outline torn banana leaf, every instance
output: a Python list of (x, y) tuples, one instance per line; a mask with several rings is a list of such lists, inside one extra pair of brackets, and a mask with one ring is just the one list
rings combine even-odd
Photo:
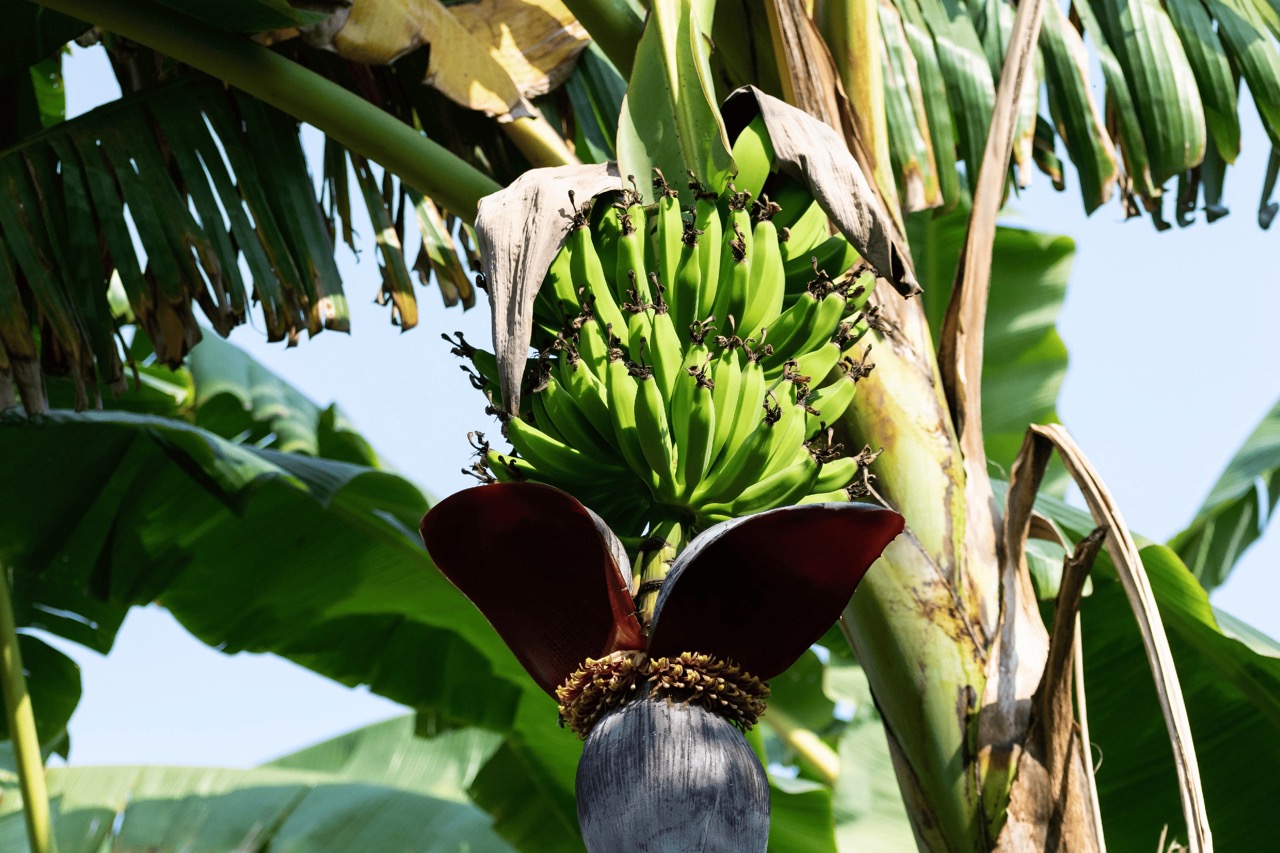
[(1090, 213), (1110, 199), (1118, 174), (1113, 145), (1091, 90), (1088, 75), (1088, 56), (1080, 36), (1056, 3), (1046, 5), (1040, 35), (1040, 45), (1043, 57), (1047, 99), (1054, 125), (1079, 176), (1082, 198), (1086, 213)]

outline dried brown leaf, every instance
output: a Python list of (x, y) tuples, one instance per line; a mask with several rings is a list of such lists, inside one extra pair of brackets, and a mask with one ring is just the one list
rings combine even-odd
[(506, 188), (481, 199), (476, 221), (476, 233), (493, 316), (493, 340), (500, 373), (504, 406), (512, 413), (519, 410), (521, 380), (532, 337), (533, 302), (548, 270), (565, 237), (570, 191), (580, 202), (622, 186), (615, 164), (590, 164), (529, 170)]
[(939, 362), (944, 386), (971, 480), (982, 492), (969, 491), (971, 496), (989, 501), (990, 489), (983, 446), (981, 415), (981, 377), (984, 329), (996, 219), (1003, 202), (1010, 160), (1019, 114), (1019, 103), (1027, 73), (1032, 69), (1045, 0), (1031, 0), (1018, 5), (997, 90), (994, 114), (979, 170), (969, 225), (939, 343)]
[(868, 184), (876, 191), (879, 202), (893, 220), (897, 235), (901, 240), (901, 222), (897, 219), (899, 203), (890, 168), (878, 160), (874, 140), (868, 138), (865, 123), (856, 117), (830, 49), (810, 14), (812, 4), (794, 0), (765, 4), (771, 39), (786, 101), (827, 124), (843, 136), (845, 144), (863, 173), (878, 178)]
[[(1081, 542), (1073, 554), (1067, 557), (1057, 602), (1048, 660), (1033, 700), (1030, 727), (1010, 795), (1006, 821), (996, 842), (997, 851), (1097, 851), (1105, 849), (1096, 794), (1088, 761), (1087, 735), (1077, 736), (1072, 697), (1072, 675), (1079, 645), (1079, 606), (1087, 575), (1105, 539), (1105, 528), (1098, 528)], [(1081, 700), (1081, 720), (1085, 711)]]
[[(1003, 199), (1018, 120), (1021, 92), (1035, 54), (1044, 0), (1028, 0), (1018, 6), (996, 95), (995, 110), (980, 167), (969, 225), (939, 341), (939, 369), (964, 461), (968, 548), (975, 553), (992, 553), (996, 531), (990, 520), (998, 518), (987, 469), (981, 415), (981, 378), (984, 347), (984, 331), (996, 221)], [(1009, 686), (1001, 683), (997, 689), (1007, 690)]]
[(765, 122), (774, 150), (778, 169), (805, 183), (826, 214), (879, 276), (886, 278), (903, 296), (912, 296), (920, 292), (908, 255), (890, 215), (842, 138), (833, 128), (804, 111), (748, 85), (736, 92), (726, 101), (725, 112), (746, 109), (741, 101), (753, 99)]
[(1011, 469), (1003, 532), (1003, 543), (1000, 573), (1000, 611), (999, 630), (988, 660), (988, 673), (979, 725), (979, 739), (988, 769), (986, 788), (998, 791), (1006, 785), (1018, 766), (1031, 721), (1032, 697), (1042, 677), (1049, 650), (1049, 637), (1039, 613), (1037, 600), (1026, 561), (1025, 543), (1031, 529), (1033, 505), (1052, 449), (1027, 440)]
[[(1029, 521), (1029, 507), (1050, 456), (1055, 448), (1083, 494), (1095, 520), (1106, 533), (1106, 545), (1137, 620), (1167, 726), (1180, 784), (1180, 791), (1191, 851), (1211, 851), (1212, 839), (1186, 708), (1168, 641), (1150, 585), (1135, 544), (1114, 501), (1095, 470), (1068, 433), (1061, 425), (1031, 426), (1011, 479), (1005, 535), (1006, 548), (1016, 551), (1023, 577), (1027, 575), (1022, 550)], [(1078, 550), (1064, 571), (1054, 636), (1029, 721), (1047, 730), (1038, 735), (1047, 777), (1037, 783), (1034, 771), (1023, 778), (1032, 744), (1028, 739), (1020, 760), (1012, 794), (1033, 820), (1043, 817), (1043, 806), (1036, 806), (1036, 794), (1018, 790), (1020, 786), (1056, 784), (1051, 770), (1057, 769), (1057, 785), (1072, 774), (1072, 787), (1080, 785), (1079, 770), (1065, 770), (1064, 750), (1072, 763), (1088, 762), (1081, 747), (1085, 741), (1072, 735), (1065, 751), (1062, 744), (1071, 720), (1056, 704), (1064, 700), (1067, 660), (1079, 655), (1066, 644), (1075, 645), (1075, 631), (1064, 624), (1070, 618), (1074, 626), (1083, 574), (1090, 556)], [(1025, 839), (1016, 834), (1026, 828), (1013, 827), (1004, 850), (1027, 849)], [(1010, 802), (1010, 824), (1019, 819)], [(1084, 833), (1087, 828), (1080, 820), (1074, 830)], [(1092, 833), (1097, 835), (1096, 805)], [(1043, 788), (1038, 798), (1057, 789)], [(1083, 719), (1083, 691), (1078, 694)]]

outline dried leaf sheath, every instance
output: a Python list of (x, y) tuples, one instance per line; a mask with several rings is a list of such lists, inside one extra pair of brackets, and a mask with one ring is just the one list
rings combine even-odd
[(504, 189), (481, 200), (476, 222), (476, 231), (492, 308), (494, 348), (500, 367), (504, 406), (511, 412), (519, 409), (521, 380), (532, 335), (533, 302), (554, 256), (563, 244), (570, 190), (583, 200), (620, 187), (621, 181), (614, 164), (598, 164), (530, 170)]
[[(798, 109), (753, 87), (745, 87), (731, 95), (724, 107), (727, 116), (738, 115), (748, 107), (743, 101), (754, 100), (766, 123), (776, 159), (782, 171), (805, 183), (828, 216), (880, 277), (887, 279), (904, 296), (914, 295), (919, 289), (908, 255), (898, 238), (892, 219), (879, 202), (868, 181), (839, 134), (829, 126)], [(731, 126), (741, 123), (729, 118)]]

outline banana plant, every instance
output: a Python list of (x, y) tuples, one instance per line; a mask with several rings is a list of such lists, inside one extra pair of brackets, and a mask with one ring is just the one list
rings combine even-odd
[[(909, 205), (954, 202), (946, 187), (958, 187), (950, 162), (939, 163), (939, 153), (958, 148), (976, 195), (974, 220), (994, 226), (993, 197), (998, 206), (1011, 158), (1019, 181), (1030, 178), (1029, 161), (1060, 181), (1064, 170), (1053, 151), (1056, 129), (1081, 176), (1087, 210), (1102, 202), (1119, 173), (1110, 140), (1117, 137), (1127, 176), (1121, 185), (1157, 209), (1163, 183), (1175, 175), (1186, 175), (1179, 190), (1183, 213), (1195, 187), (1203, 185), (1211, 216), (1219, 214), (1224, 164), (1236, 156), (1234, 85), (1228, 76), (1232, 64), (1242, 68), (1270, 132), (1274, 133), (1270, 101), (1273, 18), (1265, 8), (1179, 7), (1166, 10), (1157, 4), (1114, 10), (1104, 4), (1077, 5), (1072, 20), (1051, 4), (1027, 4), (1028, 14), (1011, 18), (1011, 10), (998, 4), (873, 4), (849, 15), (848, 4), (822, 3), (815, 18), (809, 18), (802, 3), (767, 4), (763, 13), (741, 12), (732, 3), (719, 3), (718, 15), (709, 15), (714, 4), (697, 4), (698, 14), (673, 14), (669, 4), (655, 3), (647, 25), (629, 4), (575, 2), (570, 4), (615, 66), (632, 73), (627, 101), (609, 116), (610, 99), (617, 95), (619, 78), (600, 60), (583, 60), (582, 67), (596, 70), (567, 85), (572, 103), (571, 111), (562, 107), (562, 119), (574, 118), (575, 147), (608, 155), (610, 146), (624, 165), (616, 174), (602, 169), (593, 178), (616, 192), (632, 174), (643, 184), (656, 163), (679, 199), (684, 168), (694, 168), (700, 191), (717, 193), (713, 216), (709, 199), (686, 198), (694, 203), (694, 233), (700, 200), (706, 225), (716, 218), (728, 258), (723, 253), (713, 275), (742, 275), (749, 231), (755, 251), (758, 220), (771, 217), (748, 214), (748, 222), (733, 220), (744, 211), (720, 183), (732, 174), (751, 188), (746, 148), (754, 140), (757, 149), (783, 155), (788, 128), (766, 125), (744, 134), (751, 120), (718, 122), (715, 97), (742, 83), (751, 83), (824, 118), (835, 129), (828, 151), (849, 150), (864, 179), (843, 219), (829, 197), (824, 205), (812, 179), (825, 160), (769, 161), (754, 173), (781, 199), (786, 178), (817, 199), (818, 211), (846, 234), (879, 275), (912, 290), (903, 275), (912, 269), (904, 246), (897, 238), (901, 213), (885, 199), (892, 199), (883, 162), (886, 148), (893, 159), (897, 196)], [(680, 545), (724, 516), (764, 509), (815, 493), (810, 475), (819, 461), (811, 449), (830, 453), (833, 443), (886, 448), (879, 462), (874, 492), (869, 493), (902, 511), (911, 534), (890, 544), (885, 559), (868, 576), (843, 622), (851, 645), (857, 650), (883, 714), (907, 803), (920, 845), (936, 849), (984, 849), (996, 843), (1012, 844), (1018, 829), (1050, 826), (1061, 815), (1038, 819), (1020, 800), (1036, 774), (1012, 770), (1026, 761), (1051, 766), (1057, 759), (1043, 745), (1025, 741), (1036, 672), (1018, 672), (1013, 679), (1002, 669), (1015, 645), (1004, 630), (1018, 632), (1035, 626), (1027, 620), (1027, 596), (1016, 593), (1026, 573), (1016, 565), (998, 566), (998, 538), (1007, 553), (1021, 553), (1017, 525), (1002, 526), (987, 482), (980, 399), (971, 395), (978, 380), (974, 365), (981, 365), (982, 339), (971, 334), (983, 325), (986, 277), (979, 272), (976, 285), (957, 286), (951, 304), (958, 306), (936, 332), (942, 338), (943, 359), (934, 358), (931, 334), (915, 302), (901, 302), (880, 287), (865, 307), (869, 310), (862, 325), (851, 321), (840, 358), (848, 357), (846, 373), (876, 365), (874, 373), (862, 377), (857, 402), (846, 404), (825, 446), (779, 455), (779, 463), (792, 461), (786, 483), (799, 479), (795, 494), (756, 494), (752, 502), (732, 507), (733, 501), (692, 502), (688, 481), (714, 482), (713, 472), (723, 477), (733, 466), (723, 464), (720, 471), (704, 445), (714, 446), (714, 422), (700, 424), (697, 435), (675, 435), (667, 403), (711, 393), (712, 411), (716, 411), (714, 375), (689, 373), (679, 395), (652, 397), (657, 384), (673, 375), (679, 381), (685, 360), (667, 362), (660, 381), (655, 353), (659, 349), (659, 305), (667, 301), (661, 289), (638, 275), (633, 290), (626, 272), (658, 272), (658, 286), (677, 280), (686, 229), (656, 225), (657, 245), (637, 247), (648, 235), (624, 234), (623, 216), (661, 220), (663, 199), (647, 198), (645, 205), (623, 204), (615, 238), (605, 237), (597, 257), (606, 258), (608, 241), (614, 241), (614, 280), (591, 290), (609, 291), (619, 311), (630, 309), (615, 330), (619, 345), (607, 337), (604, 359), (620, 390), (630, 390), (615, 362), (636, 387), (632, 415), (644, 415), (644, 440), (638, 447), (642, 419), (617, 425), (627, 418), (627, 406), (610, 404), (608, 422), (596, 421), (594, 438), (608, 443), (607, 427), (617, 444), (613, 466), (628, 489), (635, 489), (634, 520), (602, 507), (625, 536), (665, 523), (654, 514), (676, 510), (680, 530), (664, 530), (663, 546), (645, 552), (640, 581), (658, 581)], [(286, 60), (288, 46), (269, 52), (227, 32), (261, 31), (265, 42), (288, 35), (280, 27), (306, 29), (339, 54), (355, 30), (343, 37), (338, 25), (346, 19), (320, 20), (279, 3), (250, 4), (269, 19), (238, 24), (233, 16), (202, 12), (203, 24), (143, 3), (62, 2), (41, 4), (79, 13), (109, 30), (160, 50), (263, 98), (295, 117), (313, 122), (350, 150), (363, 197), (376, 201), (378, 186), (358, 158), (371, 157), (399, 175), (425, 196), (468, 219), (480, 195), (497, 187), (462, 158), (452, 159), (402, 121), (387, 122), (387, 115), (358, 98), (351, 88), (389, 108), (392, 113), (419, 123), (430, 133), (422, 109), (403, 110), (404, 100), (386, 93), (395, 86), (354, 66), (319, 72), (306, 66), (324, 69), (324, 60), (304, 53)], [(41, 369), (35, 344), (50, 342), (47, 361), (75, 378), (82, 406), (100, 382), (118, 382), (106, 343), (113, 323), (103, 309), (103, 288), (95, 289), (99, 271), (104, 284), (129, 247), (112, 249), (111, 262), (89, 267), (87, 275), (50, 263), (50, 258), (83, 257), (84, 247), (63, 246), (53, 235), (92, 235), (94, 229), (65, 228), (73, 214), (95, 226), (112, 206), (79, 202), (68, 178), (66, 211), (56, 205), (38, 220), (31, 201), (53, 176), (72, 174), (59, 154), (17, 155), (22, 168), (9, 168), (12, 203), (4, 226), (15, 259), (5, 295), (5, 373), (11, 375), (28, 410), (35, 412), (43, 407)], [(525, 454), (541, 439), (519, 424), (534, 423), (543, 432), (562, 413), (562, 445), (573, 450), (573, 413), (550, 402), (556, 393), (539, 386), (546, 373), (533, 373), (535, 382), (526, 390), (524, 352), (518, 348), (540, 335), (545, 343), (597, 307), (584, 304), (577, 287), (540, 305), (532, 292), (502, 295), (517, 279), (525, 282), (525, 290), (556, 291), (554, 282), (541, 280), (561, 241), (532, 240), (516, 258), (496, 259), (492, 242), (486, 247), (486, 262), (533, 266), (531, 275), (499, 276), (492, 266), (487, 277), (501, 307), (492, 364), (476, 364), (482, 377), (502, 394), (494, 405), (509, 416), (508, 433), (526, 432)], [(730, 288), (724, 305), (703, 290), (713, 273), (710, 261), (699, 267), (697, 286), (679, 295), (672, 286), (667, 314), (693, 318), (689, 325), (713, 315), (744, 321), (747, 310), (760, 311), (761, 337), (757, 337), (752, 352), (769, 346), (765, 324), (781, 313), (749, 304), (740, 288)], [(869, 19), (879, 18), (887, 70), (881, 94), (851, 67), (847, 46), (875, 38)], [(1085, 83), (1087, 64), (1081, 58), (1080, 28), (1094, 36), (1106, 78), (1114, 127), (1105, 127)], [(556, 459), (545, 454), (542, 465), (485, 453), (489, 475), (569, 482), (570, 470), (556, 471)], [(396, 245), (405, 243), (395, 228), (378, 227), (384, 260), (389, 260), (384, 291), (404, 317), (404, 288), (397, 285)], [(1037, 99), (1030, 92), (1039, 66), (1029, 60), (1030, 49), (1039, 46), (1043, 59), (1052, 122), (1035, 117)], [(1131, 547), (1101, 496), (1099, 515), (1109, 516), (1117, 564), (1125, 563), (1128, 578), (1137, 577)], [(1205, 846), (1203, 814), (1197, 810), (1194, 780), (1184, 774), (1183, 790), (1189, 792), (1188, 827), (1193, 845)], [(787, 397), (788, 409), (775, 403), (779, 419), (811, 402), (794, 376), (774, 378)], [(74, 33), (76, 24), (37, 16), (34, 27), (45, 39), (43, 43), (59, 44)], [(160, 280), (170, 307), (188, 312), (192, 294), (173, 280)], [(501, 767), (530, 766), (528, 750), (546, 749), (532, 739), (512, 748)], [(743, 350), (738, 371), (729, 371), (725, 384), (742, 386), (763, 356), (753, 359)], [(163, 240), (195, 241), (204, 274), (214, 270), (190, 228), (163, 234)], [(573, 350), (565, 343), (540, 362), (566, 374)], [(652, 121), (666, 122), (667, 109), (685, 110), (673, 133), (653, 133)], [(343, 208), (346, 168), (334, 168), (332, 176), (336, 209)], [(572, 229), (596, 231), (609, 213), (598, 206), (582, 214), (587, 226)], [(1055, 679), (1062, 674), (1060, 653), (1071, 645), (1070, 635), (1054, 633)], [(472, 162), (483, 161), (490, 174), (503, 168), (492, 150), (467, 155)], [(549, 214), (568, 196), (567, 190), (540, 202), (540, 210)], [(844, 79), (854, 100), (847, 104), (834, 95), (836, 79)], [(828, 330), (815, 330), (816, 340), (803, 342), (826, 354)], [(695, 91), (696, 97), (663, 103), (663, 91)], [(1059, 705), (1046, 706), (1058, 728), (1070, 726)], [(1088, 826), (1088, 796), (1075, 815), (1073, 827)], [(856, 283), (846, 293), (819, 287), (823, 300), (839, 295), (847, 306)], [(691, 327), (688, 342), (676, 326), (676, 339), (682, 350), (698, 347)], [(618, 278), (618, 255), (632, 251), (633, 264)], [(790, 294), (799, 305), (808, 293), (783, 286), (783, 308)], [(237, 166), (235, 190), (247, 194), (246, 175)], [(622, 126), (615, 145), (606, 127), (618, 117)], [(1145, 61), (1171, 69), (1169, 74), (1150, 76)], [(383, 205), (383, 226), (397, 222), (389, 202)], [(317, 302), (302, 313), (326, 317), (325, 304)], [(711, 243), (705, 233), (693, 236), (691, 249)], [(168, 3), (186, 13), (201, 14), (194, 4)], [(893, 133), (892, 145), (861, 134)], [(0, 381), (0, 400), (13, 401), (7, 382)], [(1034, 640), (1026, 657), (1034, 661), (1043, 649)], [(142, 280), (150, 285), (160, 270), (142, 270)], [(966, 245), (965, 260), (970, 269), (981, 269)], [(751, 402), (755, 394), (740, 391), (732, 402)], [(922, 660), (928, 663), (928, 678), (915, 676)], [(1075, 564), (1087, 565), (1092, 551), (1084, 549)], [(411, 102), (423, 96), (418, 88), (401, 97)], [(1073, 451), (1060, 435), (1049, 435), (1070, 454)], [(826, 272), (826, 282), (842, 278), (844, 271)], [(141, 295), (134, 300), (135, 312), (148, 305)], [(707, 304), (710, 309), (702, 317), (688, 313)], [(834, 419), (838, 401), (823, 402)], [(223, 264), (234, 261), (234, 250), (219, 257)], [(938, 192), (930, 190), (929, 174), (937, 176)], [(546, 263), (541, 269), (529, 256), (540, 254)], [(253, 285), (259, 298), (269, 279)], [(311, 216), (304, 198), (295, 209)], [(772, 249), (766, 223), (763, 248)], [(581, 360), (582, 337), (572, 344)], [(536, 217), (527, 219), (535, 228), (546, 228)], [(601, 189), (580, 192), (585, 201)], [(841, 307), (840, 323), (853, 319)], [(1063, 600), (1059, 610), (1069, 612), (1073, 604)], [(1031, 443), (1033, 458), (1044, 443)], [(241, 238), (231, 244), (250, 252)], [(30, 77), (29, 86), (38, 91), (38, 78)], [(102, 140), (93, 140), (94, 150), (104, 150)], [(809, 468), (797, 479), (793, 467)], [(773, 455), (757, 472), (768, 472)], [(379, 203), (368, 204), (376, 220)], [(1221, 42), (1212, 38), (1216, 20)], [(469, 119), (453, 114), (460, 127)], [(168, 224), (184, 225), (180, 214)], [(1156, 209), (1151, 210), (1158, 224), (1164, 223)], [(665, 436), (659, 410), (667, 417)], [(384, 201), (396, 193), (383, 188)], [(671, 345), (664, 345), (662, 355), (670, 356)], [(181, 202), (168, 208), (181, 214)], [(693, 275), (685, 264), (687, 286)], [(563, 389), (574, 389), (566, 375)], [(520, 398), (527, 397), (530, 405), (522, 408)]]

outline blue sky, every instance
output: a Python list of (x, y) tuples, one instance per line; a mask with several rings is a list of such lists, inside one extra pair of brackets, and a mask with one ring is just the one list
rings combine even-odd
[[(1060, 415), (1116, 497), (1130, 527), (1153, 539), (1165, 539), (1186, 524), (1239, 444), (1280, 397), (1277, 272), (1280, 262), (1280, 231), (1261, 232), (1254, 214), (1269, 147), (1251, 104), (1243, 103), (1244, 152), (1228, 179), (1226, 202), (1233, 213), (1222, 221), (1157, 234), (1146, 219), (1124, 223), (1115, 200), (1086, 220), (1075, 186), (1056, 194), (1043, 176), (1012, 207), (1009, 223), (1072, 236), (1078, 247), (1060, 327), (1072, 361), (1059, 402)], [(73, 760), (77, 764), (154, 763), (248, 766), (360, 725), (405, 712), (403, 708), (361, 690), (349, 690), (271, 656), (220, 654), (189, 637), (163, 610), (149, 608), (131, 613), (109, 657), (62, 644), (82, 665), (85, 696), (71, 723)], [(465, 432), (490, 427), (481, 402), (439, 336), (460, 329), (475, 343), (489, 340), (489, 317), (483, 305), (469, 312), (443, 309), (434, 290), (420, 290), (421, 326), (405, 334), (390, 325), (388, 311), (371, 303), (381, 280), (371, 248), (356, 260), (343, 247), (338, 257), (352, 311), (352, 335), (325, 333), (290, 350), (266, 342), (262, 329), (249, 325), (235, 330), (230, 339), (322, 404), (337, 400), (372, 443), (402, 473), (438, 497), (472, 483), (459, 472), (470, 454)], [(1280, 636), (1280, 535), (1273, 533), (1248, 553), (1227, 585), (1213, 596), (1216, 605), (1273, 635)], [(77, 114), (119, 95), (105, 59), (97, 49), (77, 52), (66, 68), (69, 113)]]

